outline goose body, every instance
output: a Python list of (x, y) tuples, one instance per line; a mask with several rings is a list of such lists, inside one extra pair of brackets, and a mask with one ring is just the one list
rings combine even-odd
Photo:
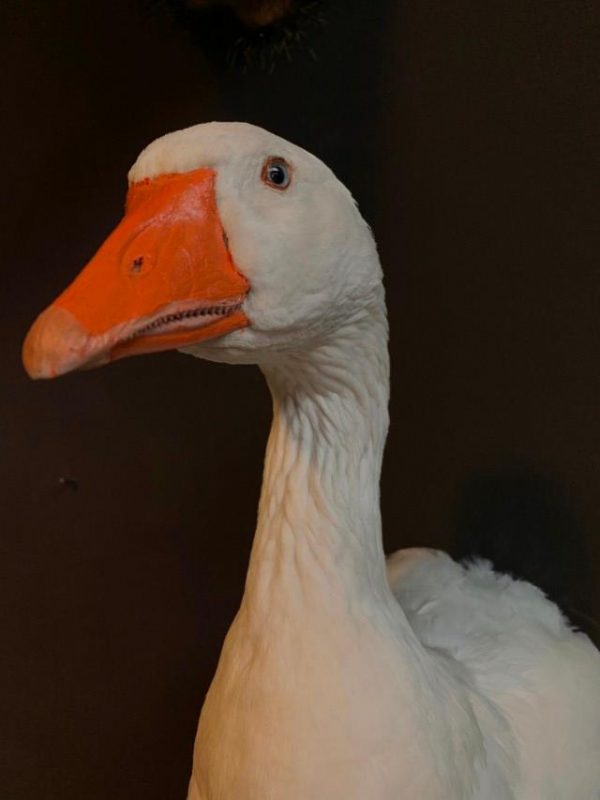
[(267, 450), (256, 531), (242, 605), (227, 636), (216, 673), (200, 716), (188, 800), (600, 800), (600, 654), (583, 635), (571, 630), (556, 607), (532, 586), (495, 573), (484, 563), (462, 566), (436, 550), (404, 550), (385, 561), (381, 536), (379, 477), (387, 429), (388, 371), (386, 310), (379, 263), (372, 237), (347, 190), (317, 158), (266, 131), (240, 123), (210, 123), (170, 134), (149, 145), (131, 169), (127, 216), (72, 285), (37, 319), (24, 345), (24, 362), (32, 377), (48, 377), (128, 355), (176, 347), (206, 360), (259, 364), (273, 395), (274, 417)]

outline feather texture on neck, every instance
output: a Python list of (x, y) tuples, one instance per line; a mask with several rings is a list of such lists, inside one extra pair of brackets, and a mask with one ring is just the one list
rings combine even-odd
[(268, 445), (256, 537), (248, 576), (245, 602), (258, 613), (260, 607), (271, 615), (275, 599), (284, 606), (286, 595), (297, 592), (307, 601), (325, 593), (331, 603), (336, 595), (345, 602), (356, 602), (367, 593), (375, 593), (379, 599), (387, 592), (379, 504), (379, 480), (387, 423), (388, 382), (387, 329), (383, 308), (377, 304), (323, 342), (263, 367), (273, 396), (274, 418)]

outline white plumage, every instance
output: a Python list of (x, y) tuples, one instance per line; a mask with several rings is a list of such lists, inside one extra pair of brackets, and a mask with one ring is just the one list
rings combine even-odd
[[(249, 125), (212, 123), (159, 138), (143, 152), (129, 174), (133, 182), (204, 168), (215, 170), (218, 209), (233, 260), (251, 286), (243, 307), (249, 326), (184, 348), (191, 354), (211, 360), (258, 363), (266, 377), (275, 403), (256, 532), (242, 605), (228, 635), (200, 719), (188, 800), (600, 800), (600, 655), (584, 635), (572, 632), (556, 607), (532, 586), (494, 573), (486, 562), (461, 567), (443, 553), (427, 550), (399, 550), (385, 564), (381, 541), (379, 477), (387, 427), (388, 369), (386, 317), (380, 267), (373, 239), (347, 191), (319, 160), (287, 142)], [(271, 155), (288, 161), (293, 176), (289, 189), (277, 191), (261, 182), (261, 168)]]
[[(574, 633), (556, 606), (547, 600), (540, 590), (528, 583), (494, 572), (489, 563), (482, 561), (462, 566), (442, 552), (422, 549), (397, 551), (388, 560), (388, 574), (391, 586), (409, 622), (423, 644), (447, 654), (464, 669), (465, 678), (471, 687), (494, 705), (507, 725), (505, 737), (508, 743), (512, 738), (514, 788), (510, 798), (600, 798), (600, 781), (595, 753), (599, 752), (600, 683), (598, 651), (583, 634)], [(496, 798), (493, 792), (482, 797)]]

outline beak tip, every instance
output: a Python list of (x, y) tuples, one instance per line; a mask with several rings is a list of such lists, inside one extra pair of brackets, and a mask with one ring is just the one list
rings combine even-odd
[(58, 306), (50, 305), (35, 321), (27, 334), (22, 347), (22, 362), (25, 370), (31, 379), (49, 379), (65, 373), (77, 367), (80, 360), (76, 355), (81, 352), (87, 339), (85, 332), (70, 312)]
[(22, 360), (23, 366), (28, 376), (32, 379), (38, 379), (51, 377), (49, 366), (46, 359), (43, 354), (43, 347), (41, 347), (40, 326), (40, 316), (36, 321), (29, 330), (22, 347)]

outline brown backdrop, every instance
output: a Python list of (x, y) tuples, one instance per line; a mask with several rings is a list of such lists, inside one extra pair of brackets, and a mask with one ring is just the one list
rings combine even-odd
[(212, 119), (242, 119), (268, 127), (324, 157), (354, 192), (380, 243), (388, 287), (393, 367), (392, 425), (383, 483), (386, 547), (423, 543), (467, 552), (474, 533), (505, 545), (509, 562), (520, 539), (525, 566), (549, 561), (553, 579), (565, 577), (573, 617), (593, 631), (600, 571), (600, 454), (597, 217), (598, 152), (597, 81), (600, 12), (596, 3), (568, 0), (492, 3), (452, 0), (327, 3), (328, 24), (310, 37), (317, 61), (302, 53), (270, 74), (223, 71), (217, 42), (202, 50), (159, 11), (148, 19), (133, 2), (4, 1), (1, 12), (3, 117), (0, 133), (4, 198), (2, 219), (1, 478), (3, 597), (3, 770), (0, 795), (11, 800), (161, 800), (184, 797), (197, 715), (226, 630), (240, 599), (252, 534), (269, 413), (269, 398), (257, 369), (211, 366), (174, 353), (134, 360), (49, 383), (31, 384), (19, 365), (19, 344), (31, 320), (81, 267), (121, 214), (125, 172), (143, 144), (165, 131)]

